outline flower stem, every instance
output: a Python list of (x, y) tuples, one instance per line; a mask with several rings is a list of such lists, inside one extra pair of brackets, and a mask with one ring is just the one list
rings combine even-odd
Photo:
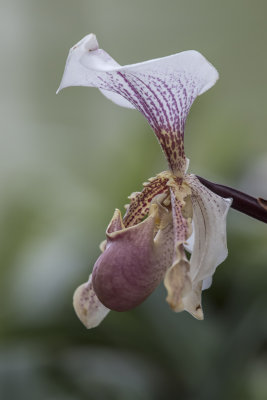
[(226, 186), (211, 182), (199, 176), (197, 177), (202, 184), (215, 193), (225, 198), (232, 198), (233, 200), (231, 207), (243, 213), (261, 221), (267, 224), (267, 206), (266, 208), (267, 201), (261, 198), (257, 199), (249, 195), (227, 186)]

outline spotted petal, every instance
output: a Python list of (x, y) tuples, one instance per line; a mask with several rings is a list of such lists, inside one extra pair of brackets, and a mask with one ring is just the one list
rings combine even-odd
[(213, 86), (218, 78), (218, 74), (214, 67), (197, 51), (186, 51), (166, 57), (131, 65), (121, 66), (114, 61), (106, 52), (98, 48), (98, 44), (95, 35), (91, 34), (85, 37), (70, 50), (61, 84), (58, 90), (70, 86), (93, 86), (98, 88), (110, 99), (119, 105), (138, 109), (146, 118), (154, 131), (161, 145), (166, 156), (171, 170), (177, 174), (184, 175), (186, 168), (186, 160), (184, 152), (184, 144), (183, 140), (185, 121), (190, 108), (195, 98)]
[(184, 296), (191, 290), (192, 284), (190, 277), (190, 265), (187, 259), (184, 249), (184, 244), (190, 236), (192, 231), (191, 230), (192, 210), (190, 198), (191, 191), (188, 185), (184, 183), (177, 183), (174, 179), (170, 179), (169, 183), (170, 187), (172, 211), (174, 238), (173, 258), (172, 263), (166, 273), (164, 280), (164, 284), (168, 293), (166, 300), (174, 311), (181, 311), (185, 309), (183, 301)]

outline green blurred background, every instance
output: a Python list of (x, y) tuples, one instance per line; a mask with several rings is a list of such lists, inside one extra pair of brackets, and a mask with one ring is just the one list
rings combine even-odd
[(141, 183), (167, 167), (162, 153), (147, 123), (138, 112), (119, 108), (104, 98), (96, 89), (70, 88), (56, 96), (69, 48), (89, 32), (96, 33), (101, 46), (121, 64), (128, 64), (191, 49), (199, 50), (213, 63), (220, 73), (220, 79), (214, 88), (195, 101), (186, 126), (186, 152), (191, 161), (191, 171), (215, 181), (234, 186), (255, 196), (267, 197), (267, 116), (266, 112), (267, 58), (266, 1), (224, 0), (142, 0), (45, 0), (1, 0), (0, 26), (1, 36), (1, 91), (0, 186), (1, 255), (0, 370), (0, 400), (149, 400), (172, 399), (195, 400), (220, 399), (267, 400), (267, 230), (264, 224), (231, 210), (228, 219), (228, 238), (229, 256), (216, 273), (213, 286), (203, 294), (205, 321), (199, 322), (186, 313), (174, 314), (165, 302), (165, 290), (162, 286), (142, 305), (128, 313), (111, 313), (98, 328), (87, 331), (75, 316), (72, 306), (72, 293), (78, 285), (86, 280), (99, 252), (98, 248), (115, 207), (123, 208), (130, 193), (141, 189)]

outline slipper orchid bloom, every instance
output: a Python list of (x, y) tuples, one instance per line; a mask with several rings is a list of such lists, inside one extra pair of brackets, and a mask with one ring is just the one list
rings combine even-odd
[[(187, 173), (189, 162), (184, 153), (184, 131), (187, 115), (195, 98), (213, 86), (218, 78), (217, 70), (197, 51), (186, 51), (166, 57), (126, 66), (121, 66), (99, 47), (95, 35), (89, 34), (70, 49), (63, 77), (58, 91), (68, 86), (80, 86), (97, 87), (109, 99), (121, 106), (139, 110), (145, 117), (153, 130), (162, 148), (168, 163), (168, 170), (160, 173), (143, 184), (143, 191), (132, 193), (124, 216), (116, 209), (106, 232), (106, 240), (101, 246), (102, 253), (96, 262), (88, 282), (79, 286), (74, 295), (74, 307), (79, 318), (87, 328), (95, 327), (100, 323), (110, 310), (125, 311), (134, 308), (146, 299), (163, 280), (167, 291), (167, 301), (174, 311), (186, 310), (198, 319), (203, 319), (201, 300), (202, 291), (210, 286), (215, 269), (227, 257), (226, 230), (226, 217), (232, 200), (221, 197), (203, 185), (195, 175)], [(189, 259), (185, 250), (192, 254)]]

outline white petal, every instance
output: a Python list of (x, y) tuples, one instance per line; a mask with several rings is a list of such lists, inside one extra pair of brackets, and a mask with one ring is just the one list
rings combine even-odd
[[(213, 86), (218, 78), (218, 74), (216, 70), (201, 54), (194, 50), (186, 51), (166, 57), (121, 67), (118, 63), (103, 50), (98, 48), (95, 35), (89, 34), (74, 46), (70, 50), (65, 69), (59, 90), (69, 86), (93, 86), (102, 89), (109, 98), (122, 106), (139, 108), (145, 115), (148, 111), (156, 118), (157, 110), (168, 103), (165, 109), (167, 116), (170, 121), (174, 118), (178, 107), (179, 113), (185, 116), (196, 96), (201, 94)], [(140, 97), (148, 97), (152, 98), (145, 107)], [(111, 91), (118, 94), (114, 97), (106, 91)], [(129, 101), (121, 99), (121, 96)]]
[(213, 86), (218, 78), (218, 74), (215, 68), (199, 53), (193, 50), (183, 52), (169, 56), (131, 65), (121, 66), (104, 51), (96, 47), (96, 39), (94, 35), (89, 34), (70, 50), (62, 80), (59, 90), (69, 86), (91, 86), (99, 88), (109, 99), (122, 106), (138, 109), (146, 118), (156, 134), (165, 153), (172, 170), (184, 172), (186, 168), (186, 163), (183, 146), (183, 136), (185, 121), (190, 108), (195, 98)]
[(190, 271), (191, 279), (195, 284), (204, 280), (203, 288), (206, 288), (217, 266), (224, 261), (228, 253), (226, 239), (226, 218), (232, 199), (225, 199), (215, 194), (201, 184), (197, 178), (193, 175), (189, 175), (187, 179), (192, 191), (192, 196), (194, 228), (194, 232), (195, 240), (192, 255), (190, 261), (191, 267)]
[(190, 188), (186, 185), (182, 185), (178, 186), (175, 181), (169, 180), (172, 209), (173, 229), (173, 243), (174, 247), (172, 263), (166, 272), (164, 279), (164, 283), (168, 294), (166, 300), (174, 311), (181, 311), (186, 308), (183, 300), (184, 296), (191, 292), (192, 286), (190, 276), (190, 264), (187, 259), (184, 249), (184, 244), (191, 233), (191, 226), (192, 214), (193, 212), (189, 196), (191, 192)]
[(113, 102), (118, 105), (126, 108), (135, 109), (135, 108), (132, 104), (119, 94), (108, 90), (102, 89), (100, 89), (101, 93), (107, 98)]
[(74, 308), (77, 315), (86, 328), (90, 329), (95, 327), (99, 325), (106, 316), (110, 310), (103, 305), (99, 300), (96, 295), (92, 285), (92, 277), (90, 274), (88, 282), (81, 285), (77, 288), (74, 294), (73, 301)]

